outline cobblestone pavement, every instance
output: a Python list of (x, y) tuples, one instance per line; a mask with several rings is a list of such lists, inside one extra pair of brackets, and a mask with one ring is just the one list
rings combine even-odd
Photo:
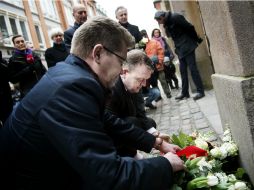
[(200, 108), (199, 104), (191, 98), (186, 99), (179, 101), (175, 100), (175, 96), (179, 93), (178, 90), (172, 90), (172, 98), (170, 99), (166, 98), (166, 96), (162, 95), (163, 99), (156, 103), (157, 109), (153, 110), (147, 109), (147, 115), (152, 118), (156, 121), (158, 130), (161, 132), (166, 133), (170, 135), (174, 134), (178, 135), (180, 131), (186, 134), (190, 134), (196, 131), (202, 134), (208, 132), (212, 134), (209, 137), (209, 141), (215, 143), (221, 141), (219, 133), (218, 135), (207, 118)]

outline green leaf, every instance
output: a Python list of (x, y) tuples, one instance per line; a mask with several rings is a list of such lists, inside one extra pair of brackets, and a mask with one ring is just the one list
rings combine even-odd
[(242, 179), (244, 174), (245, 174), (245, 170), (242, 168), (238, 168), (235, 174), (236, 178), (238, 179)]

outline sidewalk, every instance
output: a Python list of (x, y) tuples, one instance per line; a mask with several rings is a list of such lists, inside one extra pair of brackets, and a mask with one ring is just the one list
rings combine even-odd
[(199, 100), (195, 101), (191, 98), (186, 99), (179, 101), (175, 100), (175, 96), (180, 92), (177, 90), (172, 90), (172, 98), (168, 99), (163, 93), (163, 100), (157, 102), (157, 109), (153, 110), (147, 109), (147, 115), (155, 120), (158, 128), (160, 132), (166, 133), (170, 135), (177, 134), (181, 131), (187, 134), (191, 134), (192, 132), (197, 131), (201, 133), (213, 132), (209, 140), (211, 142), (217, 141), (219, 142), (223, 132), (221, 121), (219, 114), (216, 100), (215, 95), (213, 90), (207, 91), (205, 92), (206, 96)]

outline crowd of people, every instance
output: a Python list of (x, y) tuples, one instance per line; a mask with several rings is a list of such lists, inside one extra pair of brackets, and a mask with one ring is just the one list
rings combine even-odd
[[(150, 39), (146, 30), (139, 30), (138, 26), (133, 25), (128, 22), (128, 12), (126, 8), (121, 6), (116, 9), (115, 14), (118, 22), (103, 16), (97, 16), (87, 20), (86, 6), (77, 3), (73, 8), (74, 25), (65, 31), (55, 27), (49, 34), (53, 42), (53, 46), (44, 51), (48, 69), (42, 64), (41, 59), (25, 41), (22, 35), (13, 36), (12, 41), (14, 45), (13, 53), (8, 62), (0, 57), (1, 87), (1, 104), (0, 151), (1, 186), (11, 189), (156, 189), (169, 189), (173, 182), (174, 172), (184, 169), (183, 161), (175, 154), (181, 148), (168, 142), (168, 136), (160, 132), (155, 121), (151, 118), (147, 117), (145, 108), (156, 109), (156, 102), (162, 100), (158, 80), (167, 98), (171, 98), (171, 89), (179, 89), (179, 85), (175, 67), (173, 61), (176, 56), (171, 49), (165, 37), (162, 36), (160, 29), (154, 28)], [(188, 86), (187, 67), (189, 67), (198, 92), (194, 100), (201, 98), (205, 95), (201, 80), (195, 62), (195, 49), (202, 40), (198, 36), (193, 26), (180, 15), (160, 11), (155, 14), (155, 18), (160, 24), (164, 24), (167, 36), (172, 37), (180, 63), (180, 70), (182, 82), (182, 93), (175, 99), (189, 98)], [(11, 95), (10, 82), (20, 91), (21, 100), (14, 106)], [(154, 158), (145, 159), (139, 151), (150, 152), (153, 148), (159, 150), (164, 155)], [(177, 28), (171, 27), (172, 23), (176, 24)], [(183, 37), (186, 44), (180, 43)]]

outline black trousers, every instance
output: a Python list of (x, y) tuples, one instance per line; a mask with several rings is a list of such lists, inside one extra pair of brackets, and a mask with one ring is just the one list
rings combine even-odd
[(204, 94), (204, 90), (203, 86), (199, 72), (197, 68), (195, 56), (195, 51), (191, 52), (191, 53), (184, 57), (179, 60), (180, 62), (180, 71), (182, 82), (182, 95), (186, 96), (189, 95), (189, 86), (188, 73), (187, 68), (189, 67), (192, 78), (195, 85), (198, 93)]

